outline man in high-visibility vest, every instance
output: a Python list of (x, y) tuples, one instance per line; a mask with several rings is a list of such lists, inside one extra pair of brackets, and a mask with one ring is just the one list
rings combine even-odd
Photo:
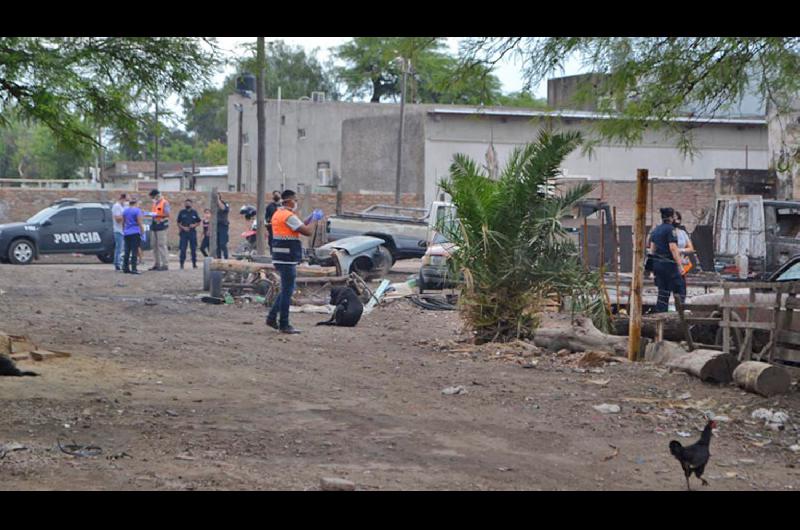
[(151, 229), (152, 241), (155, 263), (149, 270), (162, 271), (168, 270), (167, 230), (169, 226), (170, 205), (157, 189), (152, 189), (149, 194), (153, 201), (153, 207), (151, 211), (152, 221)]
[(304, 222), (299, 219), (295, 213), (297, 206), (296, 194), (291, 190), (285, 190), (281, 195), (282, 205), (274, 214), (271, 219), (273, 232), (272, 249), (273, 263), (281, 278), (281, 290), (266, 318), (267, 325), (287, 334), (296, 334), (301, 332), (289, 325), (289, 309), (293, 292), (295, 287), (296, 267), (302, 260), (303, 255), (300, 235), (311, 236), (314, 230), (310, 225), (323, 217), (322, 210), (317, 210)]

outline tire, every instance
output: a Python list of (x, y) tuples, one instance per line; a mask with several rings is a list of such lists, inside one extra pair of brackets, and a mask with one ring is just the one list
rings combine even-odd
[(98, 254), (97, 256), (99, 260), (103, 263), (108, 264), (110, 264), (114, 262), (114, 254), (112, 253), (105, 253), (101, 254)]
[(217, 298), (222, 298), (222, 280), (225, 272), (219, 271), (212, 271), (210, 277), (210, 283), (209, 290), (210, 296)]
[(203, 263), (203, 290), (205, 291), (210, 289), (211, 273), (210, 266), (213, 258), (210, 256), (204, 258)]
[(29, 264), (33, 261), (35, 254), (35, 248), (33, 243), (26, 239), (17, 239), (9, 246), (8, 253), (8, 258), (11, 263), (19, 265), (25, 265)]

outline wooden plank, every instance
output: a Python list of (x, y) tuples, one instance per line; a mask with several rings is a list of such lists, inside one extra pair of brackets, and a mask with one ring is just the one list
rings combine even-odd
[(719, 306), (720, 308), (729, 307), (735, 309), (746, 309), (749, 311), (752, 309), (769, 309), (771, 310), (775, 308), (775, 302), (768, 302), (746, 301), (736, 301), (727, 303), (721, 302)]
[(800, 332), (793, 331), (781, 330), (776, 333), (777, 340), (775, 341), (778, 343), (788, 343), (796, 346), (800, 349)]
[(721, 306), (718, 304), (697, 304), (685, 303), (683, 306), (685, 311), (710, 312), (718, 310)]
[(686, 317), (686, 321), (690, 323), (697, 324), (719, 324), (722, 320), (722, 318), (716, 317), (694, 317), (690, 315)]
[[(745, 288), (756, 289), (766, 289), (771, 290), (776, 287), (776, 283), (772, 282), (731, 282), (723, 281), (721, 286), (725, 288), (726, 286), (731, 289), (741, 289)], [(787, 285), (797, 283), (795, 282), (783, 282)]]
[[(730, 354), (730, 342), (731, 336), (729, 324), (731, 323), (731, 307), (723, 307), (723, 319), (720, 324), (723, 328), (723, 353)], [(723, 289), (723, 303), (727, 304), (730, 300), (730, 288), (726, 286)]]
[(729, 328), (754, 329), (770, 331), (774, 329), (774, 323), (770, 322), (738, 322), (734, 321), (725, 323), (724, 319), (719, 325), (724, 328)]
[(793, 349), (780, 346), (775, 346), (775, 359), (800, 363), (800, 350)]
[[(739, 355), (739, 361), (742, 362), (751, 360), (752, 350), (753, 332), (753, 328), (747, 328), (745, 334), (745, 338), (740, 348)], [(745, 322), (750, 323), (753, 317), (752, 311), (752, 307), (755, 302), (755, 290), (751, 288), (749, 294), (749, 301), (746, 312)], [(774, 329), (774, 322), (771, 328)]]
[(696, 349), (688, 326), (685, 317), (683, 305), (681, 301), (680, 296), (675, 296), (675, 304), (678, 311), (681, 326), (685, 335), (690, 352)]

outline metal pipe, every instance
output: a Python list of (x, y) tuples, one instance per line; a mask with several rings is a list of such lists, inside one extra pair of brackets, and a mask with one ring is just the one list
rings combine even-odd
[(403, 72), (401, 88), (400, 124), (399, 129), (397, 167), (395, 193), (395, 204), (400, 204), (400, 187), (402, 167), (402, 148), (404, 128), (404, 111), (406, 90), (406, 86), (408, 70), (407, 66), (406, 59), (403, 59)]
[(264, 37), (257, 37), (257, 62), (258, 66), (257, 81), (257, 146), (257, 178), (257, 232), (256, 251), (259, 256), (265, 256), (265, 223), (262, 221), (265, 217), (266, 162), (265, 149), (266, 138), (265, 133), (266, 124), (265, 117), (264, 83), (265, 71), (265, 60)]

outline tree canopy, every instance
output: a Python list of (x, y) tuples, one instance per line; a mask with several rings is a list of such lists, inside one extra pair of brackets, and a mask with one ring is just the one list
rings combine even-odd
[(612, 119), (597, 121), (599, 137), (631, 144), (639, 143), (647, 128), (662, 128), (674, 136), (679, 147), (687, 153), (692, 153), (691, 126), (673, 121), (678, 116), (712, 117), (728, 111), (737, 105), (748, 92), (755, 92), (776, 109), (789, 107), (787, 95), (797, 94), (800, 89), (800, 38), (792, 37), (524, 37), (488, 37), (467, 39), (460, 49), (463, 68), (471, 68), (476, 64), (493, 65), (506, 56), (515, 56), (520, 60), (527, 88), (553, 74), (563, 70), (568, 61), (579, 58), (586, 70), (606, 75), (596, 94), (587, 88), (579, 93), (580, 99), (597, 98), (598, 110), (610, 114)]
[(6, 125), (11, 108), (21, 120), (35, 120), (52, 130), (63, 143), (72, 145), (94, 143), (96, 137), (87, 130), (87, 119), (94, 126), (110, 126), (130, 132), (136, 129), (144, 111), (140, 109), (142, 101), (175, 93), (184, 95), (208, 79), (219, 58), (214, 39), (199, 38), (137, 37), (0, 37), (0, 125)]
[(346, 64), (337, 69), (338, 78), (345, 86), (349, 97), (359, 98), (368, 96), (371, 102), (380, 102), (383, 98), (399, 98), (401, 87), (402, 67), (394, 60), (398, 57), (410, 59), (413, 71), (408, 80), (407, 95), (409, 101), (427, 103), (493, 104), (500, 94), (500, 82), (491, 72), (490, 68), (478, 63), (460, 68), (456, 58), (447, 53), (444, 37), (356, 37), (335, 49), (335, 56)]

